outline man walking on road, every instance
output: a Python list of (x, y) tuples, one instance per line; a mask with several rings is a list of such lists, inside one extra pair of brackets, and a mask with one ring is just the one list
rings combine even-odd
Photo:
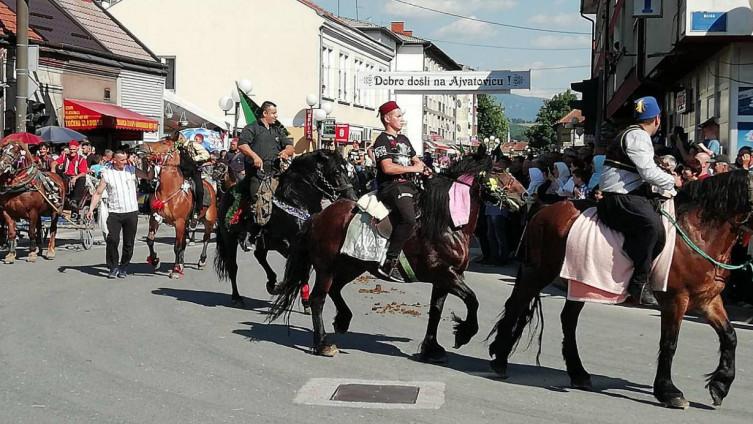
[[(106, 190), (107, 194), (106, 202), (109, 213), (107, 220), (106, 260), (109, 271), (108, 278), (125, 278), (127, 274), (127, 268), (132, 257), (138, 221), (138, 205), (137, 194), (138, 178), (149, 180), (153, 179), (153, 171), (146, 172), (128, 163), (128, 158), (125, 152), (119, 151), (114, 154), (111, 168), (102, 169), (102, 177), (92, 198), (90, 209), (86, 217), (91, 220), (93, 216), (93, 212)], [(122, 255), (119, 259), (118, 247), (122, 230), (123, 236)]]

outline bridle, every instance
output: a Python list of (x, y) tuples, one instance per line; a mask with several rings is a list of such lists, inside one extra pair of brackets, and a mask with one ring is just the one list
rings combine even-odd
[(178, 165), (166, 164), (169, 160), (171, 160), (175, 153), (178, 152), (178, 148), (174, 142), (167, 152), (163, 153), (154, 153), (149, 145), (145, 144), (147, 148), (145, 152), (147, 153), (151, 161), (156, 165), (163, 167), (177, 166)]
[[(329, 200), (333, 202), (338, 199), (339, 195), (352, 188), (353, 187), (351, 183), (340, 185), (336, 187), (331, 184), (324, 175), (321, 169), (317, 168), (316, 173), (317, 179), (312, 182), (307, 180), (307, 183), (316, 189), (320, 192)], [(323, 185), (325, 187), (323, 189), (319, 184)]]
[[(23, 149), (17, 145), (9, 144), (2, 149), (2, 155), (0, 155), (0, 165), (4, 165), (4, 168), (0, 168), (0, 173), (4, 174), (9, 172), (12, 173), (19, 171), (19, 168), (15, 165), (21, 162), (23, 153)], [(19, 150), (18, 155), (12, 151), (16, 148)]]

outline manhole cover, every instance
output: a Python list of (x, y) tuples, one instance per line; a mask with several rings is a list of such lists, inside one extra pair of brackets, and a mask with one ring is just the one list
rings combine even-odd
[(419, 393), (419, 387), (413, 386), (381, 385), (357, 384), (343, 384), (338, 386), (331, 399), (335, 401), (398, 404), (415, 404)]

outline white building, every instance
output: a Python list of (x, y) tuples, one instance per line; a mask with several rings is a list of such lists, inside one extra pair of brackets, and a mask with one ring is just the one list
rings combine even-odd
[(229, 124), (233, 117), (224, 117), (218, 106), (218, 99), (229, 94), (237, 80), (248, 79), (253, 83), (253, 99), (258, 103), (268, 99), (278, 104), (279, 120), (289, 129), (299, 152), (310, 147), (303, 130), (308, 94), (317, 94), (322, 102), (331, 102), (333, 106), (332, 116), (336, 121), (350, 126), (350, 140), (372, 139), (377, 135), (372, 129), (381, 129), (376, 113), (377, 106), (389, 97), (386, 93), (358, 91), (355, 82), (360, 72), (384, 71), (390, 68), (395, 50), (374, 40), (307, 0), (278, 0), (261, 3), (238, 0), (209, 1), (201, 0), (129, 0), (116, 3), (109, 10), (169, 65), (166, 89), (172, 91), (169, 97), (215, 125)]

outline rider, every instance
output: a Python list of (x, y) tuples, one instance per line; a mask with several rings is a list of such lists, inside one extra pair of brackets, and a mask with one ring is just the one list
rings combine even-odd
[(390, 281), (405, 282), (400, 274), (398, 257), (406, 241), (412, 236), (416, 222), (414, 195), (417, 193), (417, 189), (406, 174), (428, 172), (423, 162), (417, 157), (416, 153), (407, 137), (399, 133), (402, 127), (402, 112), (395, 101), (390, 101), (379, 107), (379, 115), (385, 130), (378, 136), (373, 145), (373, 150), (377, 166), (378, 198), (391, 209), (393, 219), (395, 223), (386, 255), (385, 263), (377, 270), (381, 277)]
[(193, 225), (195, 225), (203, 205), (203, 196), (204, 192), (201, 173), (201, 168), (202, 164), (210, 159), (210, 155), (202, 144), (203, 138), (202, 134), (197, 134), (192, 142), (187, 139), (182, 133), (176, 131), (173, 135), (173, 140), (180, 149), (188, 155), (188, 158), (181, 154), (180, 168), (182, 173), (193, 181), (194, 191), (194, 198), (191, 221)]
[(64, 179), (68, 185), (73, 187), (71, 194), (69, 198), (70, 205), (73, 210), (78, 210), (81, 206), (79, 203), (86, 189), (86, 176), (88, 169), (86, 158), (79, 154), (79, 142), (75, 140), (71, 140), (68, 146), (68, 154), (60, 156), (57, 161), (58, 171)]
[(657, 193), (663, 191), (673, 195), (675, 187), (680, 185), (679, 177), (671, 175), (661, 170), (655, 163), (651, 138), (658, 130), (661, 123), (660, 116), (661, 110), (655, 97), (643, 97), (634, 102), (635, 125), (631, 125), (607, 146), (606, 156), (599, 186), (605, 197), (598, 204), (598, 216), (609, 227), (622, 233), (625, 239), (623, 248), (634, 264), (634, 271), (627, 290), (634, 302), (646, 305), (656, 305), (657, 301), (649, 284), (649, 279), (652, 262), (662, 250), (665, 242), (665, 235), (662, 223), (653, 199), (659, 197)]

